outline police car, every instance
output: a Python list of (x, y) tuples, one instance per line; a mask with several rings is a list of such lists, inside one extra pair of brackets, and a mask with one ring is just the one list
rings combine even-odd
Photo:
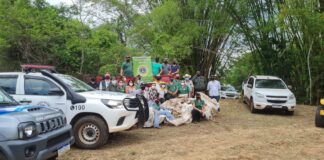
[(22, 72), (12, 72), (0, 73), (0, 87), (10, 94), (15, 100), (23, 104), (27, 104), (57, 108), (61, 109), (66, 115), (67, 122), (71, 124), (73, 128), (76, 146), (86, 149), (94, 149), (103, 146), (107, 141), (110, 133), (127, 130), (137, 123), (144, 123), (148, 117), (148, 106), (145, 98), (141, 96), (136, 96), (136, 97), (121, 93), (117, 93), (105, 91), (97, 91), (82, 81), (69, 75), (55, 73), (55, 68), (51, 66), (22, 65)]

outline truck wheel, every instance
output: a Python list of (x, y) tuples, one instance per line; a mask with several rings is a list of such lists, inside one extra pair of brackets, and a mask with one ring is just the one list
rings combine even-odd
[(85, 116), (81, 118), (74, 124), (73, 128), (76, 146), (85, 149), (94, 149), (98, 148), (102, 146), (107, 142), (109, 134), (108, 128), (106, 124), (102, 119), (97, 116), (90, 115), (92, 116)]
[(0, 160), (7, 160), (7, 159), (3, 153), (1, 151), (0, 153)]
[(257, 110), (254, 108), (254, 105), (253, 98), (251, 98), (249, 105), (251, 113), (256, 113)]
[(324, 116), (321, 116), (320, 114), (320, 110), (324, 110), (324, 106), (321, 106), (317, 107), (315, 118), (315, 125), (316, 127), (320, 127), (323, 128), (324, 126)]

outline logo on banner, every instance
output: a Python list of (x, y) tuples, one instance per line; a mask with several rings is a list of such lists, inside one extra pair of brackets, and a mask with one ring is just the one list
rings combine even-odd
[(139, 73), (142, 75), (146, 75), (148, 71), (147, 67), (145, 66), (140, 66), (139, 69)]

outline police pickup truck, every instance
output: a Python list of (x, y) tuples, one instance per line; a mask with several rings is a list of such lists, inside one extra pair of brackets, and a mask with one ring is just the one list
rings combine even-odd
[(1, 89), (0, 90), (0, 160), (35, 160), (54, 159), (70, 149), (70, 145), (74, 142), (71, 125), (67, 124), (64, 113), (60, 110), (52, 108), (28, 105), (22, 105), (17, 102)]
[(72, 125), (75, 139), (75, 146), (86, 149), (96, 149), (106, 144), (110, 133), (127, 130), (138, 122), (144, 124), (148, 117), (148, 106), (145, 98), (141, 96), (134, 97), (126, 94), (104, 91), (97, 91), (82, 81), (69, 75), (55, 73), (55, 68), (50, 66), (22, 65), (22, 72), (14, 72), (0, 73), (0, 86), (5, 90), (16, 100), (21, 103), (42, 106), (46, 106), (61, 109), (65, 114), (68, 123)]

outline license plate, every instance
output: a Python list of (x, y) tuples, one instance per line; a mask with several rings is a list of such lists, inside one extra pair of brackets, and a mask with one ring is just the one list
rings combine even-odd
[(64, 154), (65, 153), (70, 150), (70, 144), (67, 144), (59, 148), (57, 152), (58, 152), (58, 156), (60, 156)]
[(324, 110), (320, 110), (320, 115), (323, 116), (324, 116)]
[(272, 108), (282, 108), (282, 106), (280, 105), (272, 105)]

